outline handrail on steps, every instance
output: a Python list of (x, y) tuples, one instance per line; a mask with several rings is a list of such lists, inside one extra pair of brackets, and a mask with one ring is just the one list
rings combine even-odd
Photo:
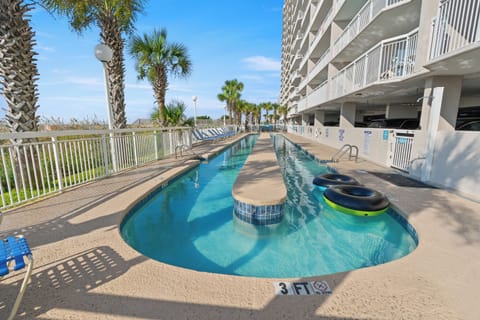
[[(349, 152), (349, 156), (348, 160), (351, 161), (353, 157), (356, 163), (358, 159), (358, 147), (354, 145), (346, 144), (345, 144), (332, 156), (331, 161), (334, 162), (338, 162), (340, 158), (348, 152)], [(354, 149), (355, 151), (354, 155), (352, 155), (353, 151)]]

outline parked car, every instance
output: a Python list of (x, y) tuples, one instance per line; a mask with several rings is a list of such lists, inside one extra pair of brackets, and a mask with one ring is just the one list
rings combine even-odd
[(458, 119), (457, 121), (456, 130), (467, 131), (480, 131), (480, 119), (473, 119), (469, 118), (471, 119)]
[(325, 126), (332, 126), (337, 127), (339, 126), (339, 122), (337, 121), (327, 121), (322, 124)]
[(368, 126), (370, 128), (380, 128), (401, 129), (408, 129), (412, 130), (419, 129), (420, 127), (420, 123), (418, 119), (406, 118), (400, 118), (396, 119), (376, 119), (371, 121)]

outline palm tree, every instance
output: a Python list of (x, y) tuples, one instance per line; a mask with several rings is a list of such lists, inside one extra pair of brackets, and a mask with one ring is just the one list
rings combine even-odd
[(277, 111), (278, 111), (282, 118), (284, 125), (287, 121), (287, 116), (290, 109), (290, 108), (285, 105), (280, 105)]
[(273, 117), (274, 126), (276, 126), (277, 120), (281, 117), (278, 114), (278, 110), (280, 106), (278, 103), (273, 103), (272, 106), (273, 114), (272, 119)]
[(268, 124), (269, 116), (269, 111), (272, 110), (273, 107), (271, 102), (266, 102), (261, 104), (263, 110), (264, 108), (265, 112), (265, 115), (264, 113), (265, 120)]
[(137, 14), (143, 11), (144, 0), (41, 0), (46, 8), (61, 15), (65, 15), (68, 19), (73, 29), (80, 33), (94, 24), (98, 26), (101, 30), (100, 35), (101, 40), (112, 49), (113, 53), (111, 61), (106, 64), (109, 76), (110, 100), (112, 104), (113, 114), (113, 126), (116, 128), (124, 128), (126, 124), (124, 89), (124, 72), (125, 70), (123, 52), (124, 44), (123, 34), (130, 34), (134, 29), (134, 24)]
[(138, 78), (141, 79), (147, 78), (152, 85), (159, 111), (159, 119), (161, 125), (166, 125), (165, 112), (165, 101), (166, 91), (168, 87), (168, 73), (176, 77), (184, 78), (191, 74), (192, 64), (185, 46), (179, 43), (167, 43), (167, 32), (165, 28), (159, 31), (154, 30), (152, 34), (144, 34), (143, 37), (138, 36), (134, 36), (131, 40), (129, 47), (131, 55), (136, 59), (136, 68), (138, 72)]
[[(18, 132), (37, 131), (39, 118), (36, 114), (38, 107), (38, 90), (36, 82), (38, 79), (38, 70), (35, 61), (33, 47), (35, 43), (34, 34), (29, 24), (29, 20), (27, 16), (28, 12), (32, 10), (32, 4), (24, 4), (22, 0), (1, 0), (0, 5), (0, 78), (1, 92), (5, 99), (8, 107), (5, 115), (7, 122), (7, 126), (11, 132)], [(22, 139), (11, 141), (14, 143), (22, 143)]]
[(253, 120), (256, 120), (253, 122), (257, 125), (260, 125), (261, 119), (262, 108), (260, 104), (259, 105), (255, 105), (252, 112)]
[[(165, 105), (165, 110), (164, 114), (165, 118), (165, 121), (168, 126), (177, 126), (184, 125), (189, 122), (185, 115), (185, 111), (187, 107), (183, 101), (177, 100), (173, 100)], [(155, 121), (160, 121), (159, 116), (159, 108), (154, 108), (151, 114), (151, 119)]]
[(251, 116), (256, 109), (256, 105), (252, 103), (250, 103), (244, 100), (239, 100), (237, 105), (237, 109), (242, 113), (244, 114), (245, 118), (244, 126), (246, 132), (248, 129), (249, 121), (251, 117)]
[(235, 113), (235, 123), (239, 124), (238, 123), (238, 118), (239, 114), (236, 108), (237, 103), (240, 99), (241, 95), (241, 91), (244, 89), (244, 84), (236, 79), (231, 80), (226, 80), (224, 86), (222, 86), (222, 92), (216, 96), (221, 101), (227, 103), (227, 107), (229, 112), (229, 120), (230, 124), (233, 124), (232, 120), (233, 120), (232, 114)]

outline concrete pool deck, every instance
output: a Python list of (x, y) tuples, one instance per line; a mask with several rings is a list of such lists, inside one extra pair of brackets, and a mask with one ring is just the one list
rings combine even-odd
[[(273, 284), (275, 280), (222, 275), (198, 272), (172, 266), (146, 258), (126, 244), (121, 237), (118, 228), (124, 216), (137, 200), (181, 171), (197, 165), (196, 161), (174, 161), (169, 159), (95, 182), (5, 213), (0, 229), (0, 234), (25, 234), (32, 248), (35, 260), (33, 275), (16, 319), (473, 319), (480, 319), (480, 305), (476, 299), (480, 281), (480, 204), (457, 196), (444, 190), (406, 183), (392, 171), (361, 159), (357, 162), (341, 161), (331, 165), (342, 173), (352, 175), (362, 183), (384, 192), (415, 228), (419, 237), (419, 247), (406, 257), (383, 265), (325, 276), (290, 281), (326, 280), (334, 292), (329, 295), (305, 296), (275, 296)], [(0, 319), (5, 318), (13, 302), (21, 276), (13, 276), (0, 280)], [(335, 150), (287, 133), (287, 137), (321, 159), (329, 159)], [(209, 149), (214, 155), (229, 142), (199, 146), (195, 153), (208, 155)]]

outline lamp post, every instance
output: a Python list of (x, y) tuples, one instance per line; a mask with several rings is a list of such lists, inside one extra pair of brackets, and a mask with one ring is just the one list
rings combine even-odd
[(223, 123), (225, 129), (226, 126), (226, 114), (227, 104), (224, 108), (224, 112)]
[(198, 98), (197, 96), (193, 96), (192, 99), (194, 103), (194, 127), (197, 127), (196, 116), (196, 103)]
[(103, 64), (105, 81), (106, 95), (107, 112), (108, 120), (108, 127), (110, 131), (109, 135), (110, 137), (111, 152), (113, 172), (117, 172), (117, 167), (115, 147), (114, 140), (113, 132), (111, 131), (113, 128), (113, 113), (111, 105), (110, 93), (109, 76), (107, 67), (107, 63), (112, 60), (113, 53), (112, 49), (108, 46), (104, 44), (98, 44), (94, 49), (94, 53), (96, 58)]

